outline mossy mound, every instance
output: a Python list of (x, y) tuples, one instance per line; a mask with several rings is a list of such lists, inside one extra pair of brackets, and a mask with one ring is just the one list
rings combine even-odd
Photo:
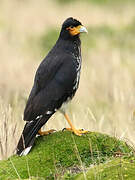
[(4, 180), (11, 179), (27, 179), (30, 177), (36, 177), (36, 179), (60, 179), (81, 178), (82, 175), (80, 173), (79, 177), (75, 177), (76, 174), (87, 171), (91, 165), (95, 165), (105, 163), (109, 160), (116, 159), (116, 156), (119, 155), (123, 157), (128, 157), (133, 156), (133, 149), (124, 142), (117, 139), (104, 134), (92, 132), (87, 134), (80, 137), (76, 136), (69, 132), (63, 131), (65, 132), (58, 132), (42, 137), (38, 137), (32, 150), (27, 156), (17, 157), (19, 156), (13, 156), (7, 160), (0, 162), (0, 179)]
[(104, 164), (97, 165), (92, 168), (89, 169), (85, 174), (83, 173), (80, 174), (75, 176), (73, 179), (76, 180), (84, 180), (84, 176), (87, 178), (85, 179), (96, 180), (100, 180), (98, 179), (105, 180), (134, 180), (135, 178), (135, 157), (121, 157), (112, 160)]

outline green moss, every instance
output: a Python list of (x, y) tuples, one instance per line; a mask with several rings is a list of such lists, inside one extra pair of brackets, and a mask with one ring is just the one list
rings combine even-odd
[(116, 152), (120, 152), (128, 155), (132, 153), (132, 149), (123, 142), (109, 136), (103, 134), (97, 133), (90, 133), (86, 135), (80, 137), (76, 136), (69, 132), (57, 132), (53, 134), (43, 137), (38, 137), (36, 141), (35, 145), (29, 155), (21, 157), (16, 156), (12, 156), (12, 157), (5, 161), (0, 161), (0, 179), (4, 180), (11, 179), (15, 179), (20, 177), (23, 179), (30, 177), (36, 177), (52, 179), (57, 176), (58, 177), (62, 177), (65, 172), (67, 172), (68, 168), (77, 167), (82, 167), (80, 166), (88, 167), (92, 164), (97, 164), (105, 162), (110, 158), (114, 157)]
[[(87, 179), (96, 180), (100, 179), (107, 180), (114, 180), (119, 179), (130, 180), (134, 180), (135, 174), (135, 157), (131, 157), (133, 158), (116, 158), (113, 160), (104, 164), (97, 165), (91, 168), (87, 171), (86, 175)], [(75, 176), (74, 179), (75, 180), (82, 180), (84, 179), (84, 175), (82, 174)]]

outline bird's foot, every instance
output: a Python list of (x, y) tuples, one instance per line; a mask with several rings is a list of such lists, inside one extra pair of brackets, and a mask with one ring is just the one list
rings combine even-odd
[(42, 136), (51, 134), (57, 130), (52, 129), (47, 131), (41, 131), (41, 128), (38, 132), (39, 135)]
[(88, 131), (81, 129), (78, 130), (74, 128), (65, 128), (62, 130), (66, 130), (72, 132), (76, 135), (78, 136), (82, 136), (82, 134), (85, 134), (89, 132), (90, 131)]

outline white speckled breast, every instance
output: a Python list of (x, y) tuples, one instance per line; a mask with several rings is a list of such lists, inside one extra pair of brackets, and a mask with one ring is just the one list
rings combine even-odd
[(80, 77), (81, 67), (82, 58), (81, 57), (81, 51), (79, 46), (78, 51), (79, 49), (79, 55), (73, 54), (75, 61), (74, 60), (75, 63), (77, 75), (75, 80), (74, 83), (73, 90), (76, 90), (78, 88), (79, 84)]

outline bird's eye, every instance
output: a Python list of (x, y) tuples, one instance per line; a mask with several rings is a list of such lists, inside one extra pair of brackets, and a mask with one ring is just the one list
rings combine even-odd
[(71, 25), (70, 28), (74, 28), (75, 27)]

